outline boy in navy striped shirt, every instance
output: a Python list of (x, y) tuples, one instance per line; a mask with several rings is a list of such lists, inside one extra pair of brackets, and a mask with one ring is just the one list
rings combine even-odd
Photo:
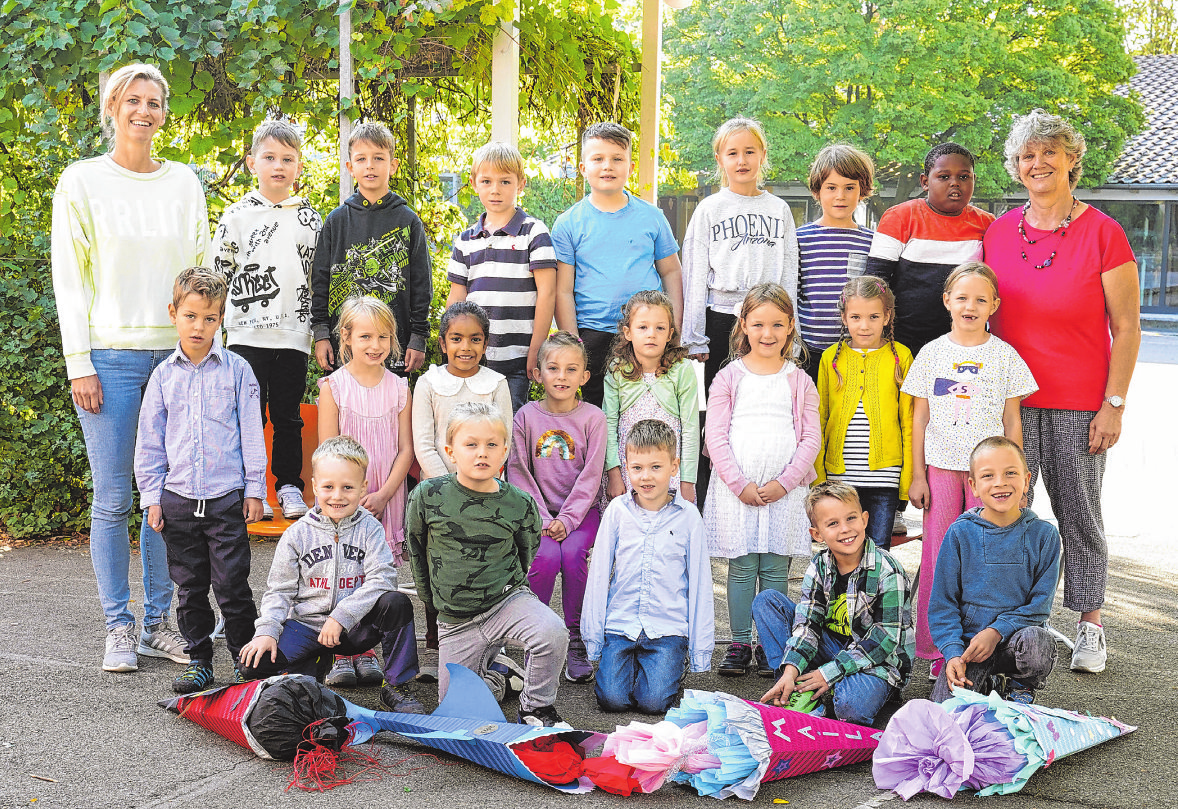
[(514, 412), (528, 401), (531, 369), (536, 368), (539, 348), (550, 331), (555, 306), (556, 258), (549, 232), (543, 223), (516, 205), (516, 198), (526, 185), (521, 154), (513, 145), (493, 141), (475, 151), (470, 180), (486, 212), (454, 241), (448, 275), (451, 286), (446, 305), (469, 299), (485, 308), (492, 323), (486, 349), (486, 365), (507, 377)]

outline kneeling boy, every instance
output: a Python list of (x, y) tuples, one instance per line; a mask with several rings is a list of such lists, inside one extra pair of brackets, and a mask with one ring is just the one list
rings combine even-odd
[(417, 592), (427, 608), (437, 610), (439, 635), (439, 701), (443, 700), (450, 684), (447, 663), (459, 663), (486, 678), (493, 659), (508, 640), (524, 647), (527, 661), (518, 717), (519, 724), (568, 727), (554, 709), (558, 683), (568, 647), (568, 634), (563, 621), (528, 589), (526, 575), (540, 543), (541, 519), (534, 499), (498, 477), (508, 455), (509, 431), (499, 410), (487, 403), (469, 402), (454, 406), (447, 425), (445, 450), (457, 471), (424, 481), (411, 494), (406, 511), (406, 535)]
[(262, 678), (286, 671), (322, 677), (333, 656), (362, 654), (382, 643), (385, 659), (381, 702), (393, 712), (424, 713), (424, 708), (406, 686), (419, 673), (412, 604), (407, 596), (397, 592), (393, 559), (382, 524), (358, 503), (366, 491), (367, 454), (358, 442), (346, 435), (326, 439), (312, 455), (312, 486), (318, 504), (283, 533), (275, 552), (253, 639), (240, 651), (244, 679)]
[(1058, 581), (1061, 539), (1057, 529), (1020, 505), (1031, 481), (1023, 450), (1007, 438), (998, 436), (982, 440), (971, 453), (969, 484), (983, 505), (967, 511), (949, 527), (939, 552), (929, 609), (930, 634), (946, 663), (933, 688), (931, 699), (940, 703), (951, 696), (951, 685), (984, 693), (996, 691), (1004, 698), (1026, 704), (1033, 703), (1035, 691), (1043, 686), (1057, 659), (1056, 642), (1045, 627)]
[[(855, 488), (842, 482), (828, 481), (814, 486), (805, 500), (811, 536), (827, 547), (815, 555), (803, 579), (801, 602), (797, 605), (775, 590), (762, 591), (753, 602), (753, 616), (769, 661), (780, 661), (780, 680), (761, 698), (761, 702), (805, 710), (830, 690), (836, 719), (870, 726), (885, 702), (899, 695), (911, 672), (914, 644), (909, 608), (909, 584), (902, 566), (887, 552), (877, 547), (866, 535), (868, 514), (861, 507)], [(816, 716), (826, 715), (824, 705), (811, 708)]]
[(596, 538), (581, 620), (581, 631), (590, 661), (600, 659), (594, 693), (603, 711), (637, 710), (649, 714), (665, 714), (677, 694), (689, 658), (691, 672), (709, 671), (714, 647), (714, 619), (711, 570), (704, 525), (697, 508), (668, 485), (678, 470), (677, 436), (665, 422), (643, 419), (627, 435), (627, 465), (633, 491), (614, 499), (606, 509)]

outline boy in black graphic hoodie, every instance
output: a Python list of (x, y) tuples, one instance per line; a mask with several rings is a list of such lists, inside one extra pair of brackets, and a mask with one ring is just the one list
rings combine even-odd
[(386, 125), (375, 122), (365, 122), (351, 132), (347, 165), (359, 190), (328, 215), (318, 237), (311, 279), (311, 322), (317, 361), (324, 370), (335, 370), (338, 346), (335, 328), (340, 308), (349, 297), (368, 294), (386, 303), (396, 316), (399, 343), (407, 348), (394, 370), (408, 374), (424, 365), (432, 287), (429, 252), (423, 223), (402, 197), (390, 191), (389, 181), (399, 162), (392, 156), (393, 137)]

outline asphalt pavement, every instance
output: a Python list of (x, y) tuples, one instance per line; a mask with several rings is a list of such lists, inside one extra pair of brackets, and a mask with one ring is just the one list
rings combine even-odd
[[(715, 805), (688, 788), (670, 785), (653, 794), (623, 798), (599, 792), (571, 797), (445, 756), (414, 756), (425, 749), (410, 741), (382, 733), (375, 745), (387, 767), (382, 780), (343, 785), (324, 794), (289, 790), (291, 764), (264, 761), (236, 745), (158, 707), (180, 667), (163, 660), (141, 657), (137, 674), (101, 672), (104, 632), (87, 548), (46, 546), (0, 550), (0, 622), (5, 640), (0, 646), (0, 807), (203, 807), (415, 807), (619, 806), (628, 802), (651, 807)], [(1172, 730), (1178, 717), (1178, 551), (1173, 542), (1173, 506), (1178, 450), (1174, 403), (1178, 395), (1178, 336), (1149, 334), (1129, 394), (1123, 438), (1110, 456), (1103, 503), (1110, 544), (1110, 581), (1104, 619), (1110, 646), (1108, 668), (1100, 675), (1080, 675), (1067, 670), (1068, 651), (1060, 645), (1061, 662), (1040, 694), (1041, 704), (1109, 716), (1140, 727), (1135, 733), (1061, 760), (1033, 776), (1021, 794), (981, 799), (959, 795), (953, 803), (1032, 807), (1167, 807), (1175, 804), (1177, 744)], [(770, 805), (778, 798), (799, 809), (857, 809), (890, 805), (895, 795), (875, 789), (869, 763), (766, 784), (754, 803)], [(617, 725), (650, 717), (599, 713), (592, 698), (592, 686), (561, 683), (558, 711), (577, 728), (609, 732)], [(689, 676), (685, 686), (756, 699), (770, 683), (757, 677), (723, 678), (714, 674)], [(274, 542), (254, 542), (252, 583), (257, 599), (262, 595)], [(718, 635), (727, 633), (723, 562), (714, 564)], [(904, 698), (928, 698), (927, 664), (919, 664)], [(1073, 635), (1076, 617), (1057, 600), (1052, 625)], [(377, 688), (342, 691), (352, 702), (378, 708)], [(223, 644), (218, 644), (214, 669), (223, 683), (232, 672)], [(919, 563), (919, 542), (901, 547), (896, 554), (910, 570)], [(907, 804), (922, 807), (944, 804), (941, 798), (921, 794)], [(432, 708), (437, 687), (419, 686), (421, 696)], [(1051, 516), (1042, 490), (1034, 507), (1041, 516)], [(716, 664), (725, 648), (717, 645)]]

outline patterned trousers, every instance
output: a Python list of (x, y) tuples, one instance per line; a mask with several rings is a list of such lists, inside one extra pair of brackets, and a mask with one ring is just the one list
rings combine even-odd
[(1042, 476), (1061, 533), (1064, 565), (1064, 607), (1081, 613), (1100, 609), (1104, 602), (1107, 578), (1108, 552), (1101, 510), (1101, 490), (1106, 461), (1106, 454), (1090, 454), (1088, 450), (1089, 426), (1096, 412), (1024, 407), (1022, 413), (1024, 448), (1032, 477), (1030, 499), (1038, 476)]

